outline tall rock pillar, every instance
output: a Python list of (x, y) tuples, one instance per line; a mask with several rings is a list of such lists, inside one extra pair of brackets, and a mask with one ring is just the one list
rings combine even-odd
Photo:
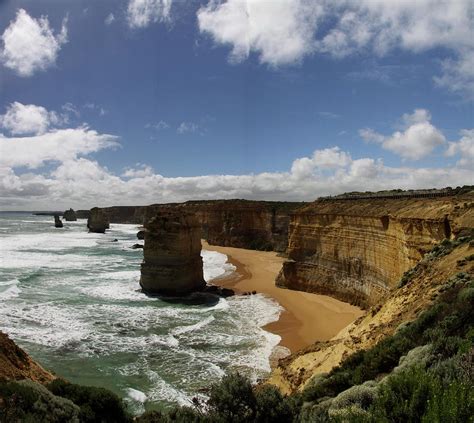
[(101, 209), (97, 207), (90, 209), (90, 214), (87, 222), (87, 226), (90, 232), (99, 233), (105, 233), (105, 230), (110, 228), (109, 219), (105, 212)]
[(181, 210), (159, 210), (155, 216), (148, 220), (145, 224), (144, 260), (141, 266), (141, 275), (140, 284), (143, 290), (148, 293), (168, 295), (183, 295), (203, 289), (206, 285), (203, 276), (203, 264), (201, 254), (201, 230), (200, 223), (194, 215)]

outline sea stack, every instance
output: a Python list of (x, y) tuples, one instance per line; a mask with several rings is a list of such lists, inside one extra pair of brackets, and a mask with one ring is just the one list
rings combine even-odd
[(144, 260), (141, 266), (141, 275), (140, 284), (143, 290), (148, 293), (176, 296), (186, 295), (192, 292), (202, 290), (206, 285), (203, 276), (203, 264), (201, 254), (201, 230), (200, 223), (194, 215), (180, 210), (165, 209), (160, 211), (145, 224)]
[(60, 215), (54, 215), (55, 225), (56, 228), (62, 228), (63, 226), (63, 224), (59, 216)]
[(71, 207), (70, 209), (65, 211), (63, 215), (64, 219), (67, 221), (77, 221), (77, 218), (76, 213)]
[(99, 233), (105, 233), (105, 230), (110, 228), (108, 216), (104, 212), (101, 208), (95, 207), (90, 210), (90, 214), (87, 222), (87, 226), (90, 232)]

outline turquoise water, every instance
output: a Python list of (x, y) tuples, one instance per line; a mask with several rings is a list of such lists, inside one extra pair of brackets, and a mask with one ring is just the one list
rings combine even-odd
[[(177, 403), (187, 405), (193, 396), (202, 395), (202, 390), (231, 370), (238, 370), (255, 380), (269, 373), (269, 357), (280, 338), (263, 330), (265, 324), (278, 319), (281, 307), (272, 300), (261, 295), (234, 297), (220, 300), (212, 306), (193, 306), (167, 303), (159, 299), (146, 297), (139, 289), (139, 269), (143, 252), (129, 248), (134, 244), (143, 242), (136, 239), (137, 225), (112, 224), (106, 235), (88, 233), (85, 220), (64, 223), (64, 229), (55, 229), (52, 217), (15, 213), (0, 213), (0, 330), (7, 333), (45, 367), (73, 382), (106, 387), (113, 390), (127, 401), (132, 411), (139, 413), (146, 409), (167, 407)], [(224, 255), (216, 252), (202, 251), (205, 277), (208, 281), (234, 271)]]

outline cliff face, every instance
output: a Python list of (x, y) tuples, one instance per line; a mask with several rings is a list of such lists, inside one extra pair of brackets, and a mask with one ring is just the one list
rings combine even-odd
[(67, 221), (77, 221), (77, 218), (76, 213), (71, 207), (70, 209), (65, 211), (63, 215), (64, 219)]
[(473, 227), (474, 196), (468, 194), (460, 196), (433, 198), (425, 198), (334, 200), (317, 201), (295, 212), (290, 222), (288, 253), (289, 260), (284, 264), (277, 281), (277, 286), (324, 294), (365, 307), (375, 303), (393, 288), (405, 271), (419, 261), (423, 255), (444, 238), (450, 238)]
[(90, 214), (88, 218), (87, 225), (89, 232), (101, 233), (105, 233), (105, 229), (109, 229), (109, 219), (107, 214), (103, 210), (96, 207), (90, 210)]
[(200, 226), (198, 221), (192, 214), (184, 213), (180, 211), (170, 209), (160, 211), (145, 224), (144, 260), (141, 267), (141, 275), (140, 284), (145, 292), (157, 294), (174, 295), (182, 295), (205, 288), (205, 282), (203, 276), (203, 264), (201, 256)]
[(217, 200), (215, 201), (191, 201), (184, 203), (180, 203), (145, 206), (121, 206), (104, 208), (100, 208), (107, 217), (110, 223), (122, 223), (143, 224), (161, 210), (171, 208), (194, 214), (198, 220), (201, 227), (201, 236), (211, 244), (215, 245), (264, 250), (285, 251), (288, 241), (288, 230), (291, 212), (302, 206), (305, 203), (293, 203), (238, 200)]
[(32, 360), (30, 356), (13, 342), (7, 335), (0, 331), (0, 379), (14, 380), (29, 379), (41, 383), (51, 382), (55, 377), (50, 373), (43, 369), (39, 364)]
[[(444, 242), (432, 252), (426, 255), (405, 277), (401, 286), (395, 288), (362, 316), (329, 341), (316, 343), (281, 360), (278, 367), (272, 373), (269, 383), (276, 385), (285, 393), (300, 391), (306, 387), (312, 378), (322, 373), (328, 372), (339, 364), (345, 358), (355, 352), (370, 348), (387, 336), (394, 334), (400, 326), (416, 319), (418, 315), (429, 307), (444, 290), (458, 279), (474, 280), (474, 242), (472, 237), (467, 237), (458, 241)], [(471, 209), (470, 220), (474, 217)]]

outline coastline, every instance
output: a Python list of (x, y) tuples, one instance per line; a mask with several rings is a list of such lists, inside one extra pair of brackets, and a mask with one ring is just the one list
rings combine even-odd
[(213, 280), (214, 284), (233, 289), (239, 293), (254, 290), (275, 300), (284, 308), (278, 320), (263, 327), (265, 329), (282, 337), (279, 346), (288, 348), (292, 352), (299, 350), (317, 341), (329, 340), (363, 313), (359, 308), (327, 296), (280, 288), (276, 287), (274, 281), (285, 259), (277, 256), (276, 252), (266, 252), (229, 247), (213, 246), (202, 240), (202, 246), (204, 250), (216, 251), (228, 256), (228, 262), (236, 266), (236, 271), (230, 275)]

